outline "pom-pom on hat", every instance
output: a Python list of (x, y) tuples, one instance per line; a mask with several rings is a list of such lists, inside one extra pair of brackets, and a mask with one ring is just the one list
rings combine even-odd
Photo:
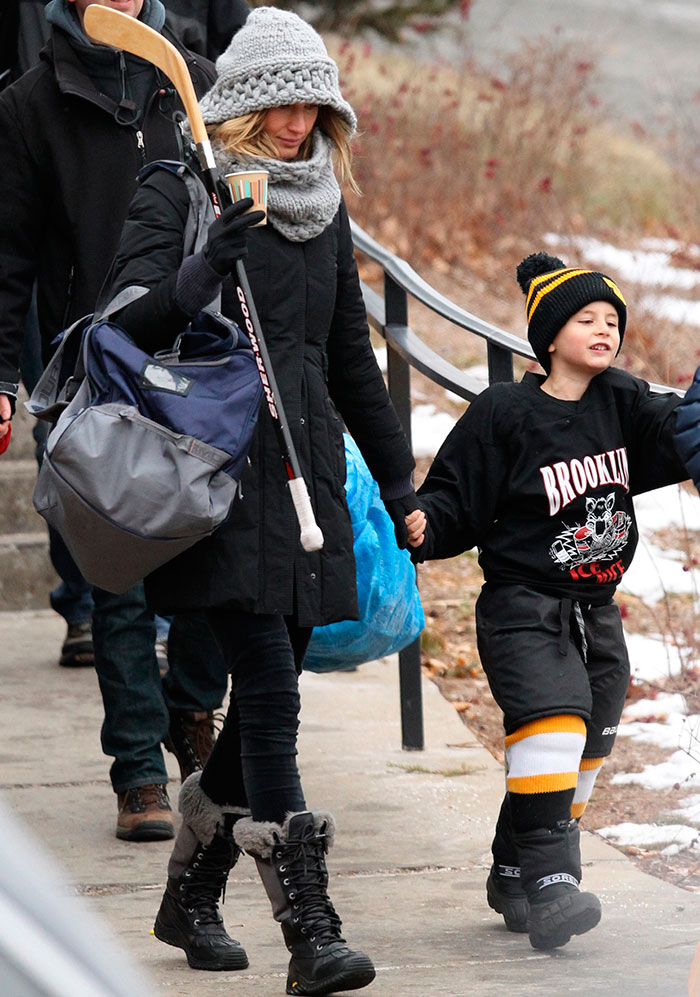
[(620, 347), (624, 336), (627, 312), (625, 299), (615, 282), (604, 273), (578, 268), (568, 268), (561, 259), (539, 252), (526, 257), (517, 267), (517, 280), (527, 299), (528, 337), (539, 363), (548, 372), (550, 368), (550, 357), (548, 348), (560, 330), (572, 316), (584, 307), (594, 301), (608, 301), (616, 308), (619, 318)]
[(330, 106), (346, 121), (352, 132), (356, 129), (357, 121), (353, 109), (343, 98), (339, 88), (337, 66), (328, 54), (321, 36), (295, 13), (275, 8), (263, 6), (252, 10), (243, 26), (237, 31), (228, 47), (216, 61), (218, 79), (199, 103), (205, 124), (217, 124), (258, 110), (300, 103)]

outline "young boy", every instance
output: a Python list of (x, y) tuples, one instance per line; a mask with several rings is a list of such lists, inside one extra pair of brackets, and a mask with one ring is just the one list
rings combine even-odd
[(414, 561), (451, 557), (477, 545), (485, 582), (476, 605), (477, 638), (480, 657), (494, 697), (504, 714), (507, 790), (496, 825), (487, 890), (488, 902), (512, 931), (527, 932), (534, 949), (552, 949), (595, 927), (602, 914), (597, 896), (579, 891), (581, 868), (578, 824), (604, 759), (611, 752), (629, 681), (629, 662), (614, 593), (632, 559), (638, 537), (632, 496), (688, 477), (673, 444), (677, 395), (652, 395), (647, 383), (612, 366), (625, 333), (626, 303), (615, 282), (600, 272), (566, 267), (561, 260), (539, 252), (524, 259), (517, 268), (518, 281), (527, 298), (528, 337), (545, 375), (527, 373), (520, 383), (495, 383), (474, 400), (443, 444), (418, 494), (423, 512), (413, 512), (406, 520)]

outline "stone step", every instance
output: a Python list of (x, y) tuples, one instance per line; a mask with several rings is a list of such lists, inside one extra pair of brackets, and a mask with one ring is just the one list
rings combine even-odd
[(44, 531), (6, 534), (0, 536), (0, 608), (4, 611), (12, 610), (45, 609), (49, 607), (49, 593), (58, 584), (59, 580), (51, 565), (48, 554), (48, 534)]
[(34, 439), (32, 433), (36, 420), (26, 412), (22, 403), (28, 397), (21, 387), (12, 428), (12, 438), (9, 448), (0, 458), (0, 489), (3, 499), (0, 509), (0, 609), (6, 610), (45, 609), (49, 608), (49, 594), (59, 581), (48, 556), (48, 536), (45, 524), (33, 508), (32, 496), (37, 474)]
[(35, 443), (32, 432), (38, 421), (25, 410), (23, 402), (28, 396), (21, 385), (20, 392), (17, 402), (15, 415), (12, 422), (12, 436), (10, 445), (5, 453), (0, 458), (0, 467), (18, 460), (26, 460), (34, 458)]
[(0, 491), (4, 499), (0, 507), (0, 534), (29, 533), (43, 530), (43, 521), (35, 511), (32, 502), (32, 496), (37, 477), (37, 462), (33, 459), (14, 459), (0, 464)]

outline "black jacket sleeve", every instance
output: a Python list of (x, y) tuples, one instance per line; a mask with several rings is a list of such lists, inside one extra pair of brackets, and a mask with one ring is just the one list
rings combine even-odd
[[(19, 379), (18, 366), (27, 313), (29, 308), (38, 255), (48, 214), (51, 210), (51, 201), (47, 190), (45, 170), (36, 158), (36, 152), (30, 144), (31, 136), (25, 133), (22, 110), (14, 87), (0, 95), (0, 175), (4, 179), (0, 201), (0, 384), (16, 384)], [(40, 143), (40, 137), (35, 135), (34, 140)]]
[(186, 186), (182, 180), (164, 171), (159, 171), (147, 179), (139, 188), (132, 202), (116, 256), (109, 286), (102, 291), (101, 304), (105, 305), (123, 289), (133, 285), (149, 288), (149, 293), (122, 309), (115, 317), (141, 348), (150, 353), (169, 347), (180, 332), (187, 328), (191, 318), (175, 304), (175, 292), (178, 270), (183, 258), (183, 239), (189, 206)]
[(337, 265), (337, 290), (334, 314), (327, 345), (329, 393), (349, 431), (355, 440), (373, 476), (380, 486), (388, 488), (402, 478), (408, 483), (415, 464), (406, 438), (390, 399), (370, 341), (365, 308), (355, 261), (349, 222), (345, 205), (341, 203), (339, 214), (340, 226)]
[(475, 399), (442, 444), (418, 493), (418, 498), (428, 520), (428, 528), (421, 559), (439, 559), (455, 556), (477, 545), (498, 516), (498, 505), (504, 488), (507, 471), (507, 457), (499, 420), (496, 391), (489, 389)]

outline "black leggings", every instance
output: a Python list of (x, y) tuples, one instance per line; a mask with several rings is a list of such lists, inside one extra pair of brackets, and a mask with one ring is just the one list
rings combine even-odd
[(231, 696), (226, 721), (202, 773), (200, 787), (215, 803), (250, 808), (253, 820), (281, 822), (289, 812), (304, 811), (306, 807), (296, 760), (300, 704), (298, 676), (312, 630), (298, 626), (292, 618), (276, 614), (250, 614), (223, 606), (206, 611), (207, 620), (223, 652), (232, 682)]

